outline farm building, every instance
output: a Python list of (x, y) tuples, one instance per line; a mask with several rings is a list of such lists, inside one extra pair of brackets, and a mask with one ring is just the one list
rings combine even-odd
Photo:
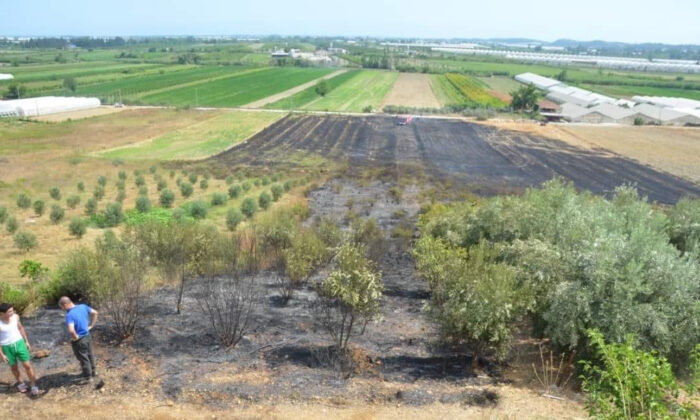
[(0, 117), (28, 117), (81, 110), (95, 108), (100, 106), (100, 100), (96, 98), (76, 97), (38, 97), (23, 99), (0, 101)]
[(663, 125), (676, 125), (680, 126), (691, 125), (700, 125), (700, 112), (695, 110), (663, 107), (661, 107), (649, 104), (640, 104), (633, 108), (634, 111), (639, 113), (642, 117), (654, 120)]
[(532, 85), (538, 89), (547, 91), (554, 86), (560, 85), (563, 83), (561, 81), (541, 76), (531, 73), (524, 73), (515, 76), (515, 80), (521, 83), (528, 85)]
[(638, 103), (642, 103), (674, 108), (679, 108), (700, 109), (700, 101), (684, 98), (667, 97), (647, 96), (634, 96), (632, 99)]
[(15, 77), (11, 74), (8, 74), (0, 73), (0, 80), (11, 80)]

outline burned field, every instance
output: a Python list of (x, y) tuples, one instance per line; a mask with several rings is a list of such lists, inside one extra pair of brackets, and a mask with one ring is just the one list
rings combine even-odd
[(624, 184), (635, 185), (642, 195), (661, 203), (674, 203), (684, 196), (696, 196), (700, 194), (700, 187), (688, 181), (653, 169), (626, 158), (604, 150), (585, 150), (562, 142), (455, 120), (416, 118), (408, 126), (397, 126), (395, 119), (382, 117), (291, 116), (277, 122), (239, 146), (213, 158), (213, 163), (226, 167), (245, 164), (257, 166), (296, 165), (307, 160), (316, 163), (325, 159), (348, 164), (352, 167), (388, 167), (404, 176), (428, 176), (443, 180), (452, 180), (478, 194), (491, 195), (538, 185), (556, 176), (571, 180), (578, 188), (609, 196), (617, 186)]

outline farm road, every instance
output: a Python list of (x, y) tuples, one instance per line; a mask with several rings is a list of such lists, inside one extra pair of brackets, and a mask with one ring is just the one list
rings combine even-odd
[(245, 108), (261, 108), (266, 105), (291, 96), (313, 86), (320, 81), (332, 78), (346, 72), (348, 70), (343, 69), (303, 84), (279, 93), (250, 103), (243, 106)]
[(653, 169), (608, 151), (584, 149), (563, 142), (461, 121), (418, 118), (410, 126), (396, 126), (394, 119), (374, 117), (306, 116), (291, 116), (282, 119), (233, 149), (211, 158), (216, 162), (225, 165), (251, 164), (256, 165), (293, 164), (300, 156), (321, 157), (348, 162), (354, 166), (384, 166), (403, 169), (404, 174), (422, 170), (439, 178), (456, 180), (479, 194), (490, 195), (537, 185), (556, 176), (571, 180), (578, 188), (609, 196), (617, 186), (624, 184), (635, 185), (641, 194), (659, 203), (674, 203), (684, 196), (700, 196), (700, 187), (692, 182)]

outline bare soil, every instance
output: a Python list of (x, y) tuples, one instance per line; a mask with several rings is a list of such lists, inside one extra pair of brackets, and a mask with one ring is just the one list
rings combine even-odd
[(682, 196), (700, 196), (700, 187), (695, 183), (649, 167), (608, 150), (599, 148), (585, 148), (530, 133), (499, 129), (486, 125), (454, 120), (431, 118), (415, 118), (409, 126), (397, 126), (394, 119), (385, 117), (289, 116), (275, 123), (236, 148), (212, 158), (213, 164), (226, 167), (246, 164), (260, 166), (293, 165), (300, 160), (321, 158), (345, 162), (352, 166), (377, 166), (395, 169), (417, 177), (424, 173), (444, 180), (451, 179), (479, 194), (489, 195), (518, 190), (537, 185), (556, 176), (571, 180), (578, 188), (609, 196), (617, 186), (624, 184), (635, 185), (643, 196), (661, 203), (676, 203)]
[(58, 113), (34, 117), (35, 120), (49, 122), (60, 122), (68, 120), (75, 120), (110, 114), (123, 111), (127, 108), (122, 107), (106, 106), (100, 106), (100, 107), (91, 109), (67, 112)]
[(386, 105), (394, 105), (419, 108), (438, 108), (441, 106), (432, 89), (430, 77), (428, 74), (412, 73), (400, 73), (390, 92), (386, 96), (380, 108)]

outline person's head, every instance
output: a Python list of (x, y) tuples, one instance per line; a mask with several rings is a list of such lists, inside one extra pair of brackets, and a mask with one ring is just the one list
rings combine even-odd
[(9, 303), (1, 303), (0, 306), (0, 317), (3, 321), (7, 322), (14, 314), (14, 310), (12, 305)]
[(58, 304), (61, 309), (65, 311), (69, 310), (75, 306), (71, 299), (66, 296), (64, 296), (59, 299)]

